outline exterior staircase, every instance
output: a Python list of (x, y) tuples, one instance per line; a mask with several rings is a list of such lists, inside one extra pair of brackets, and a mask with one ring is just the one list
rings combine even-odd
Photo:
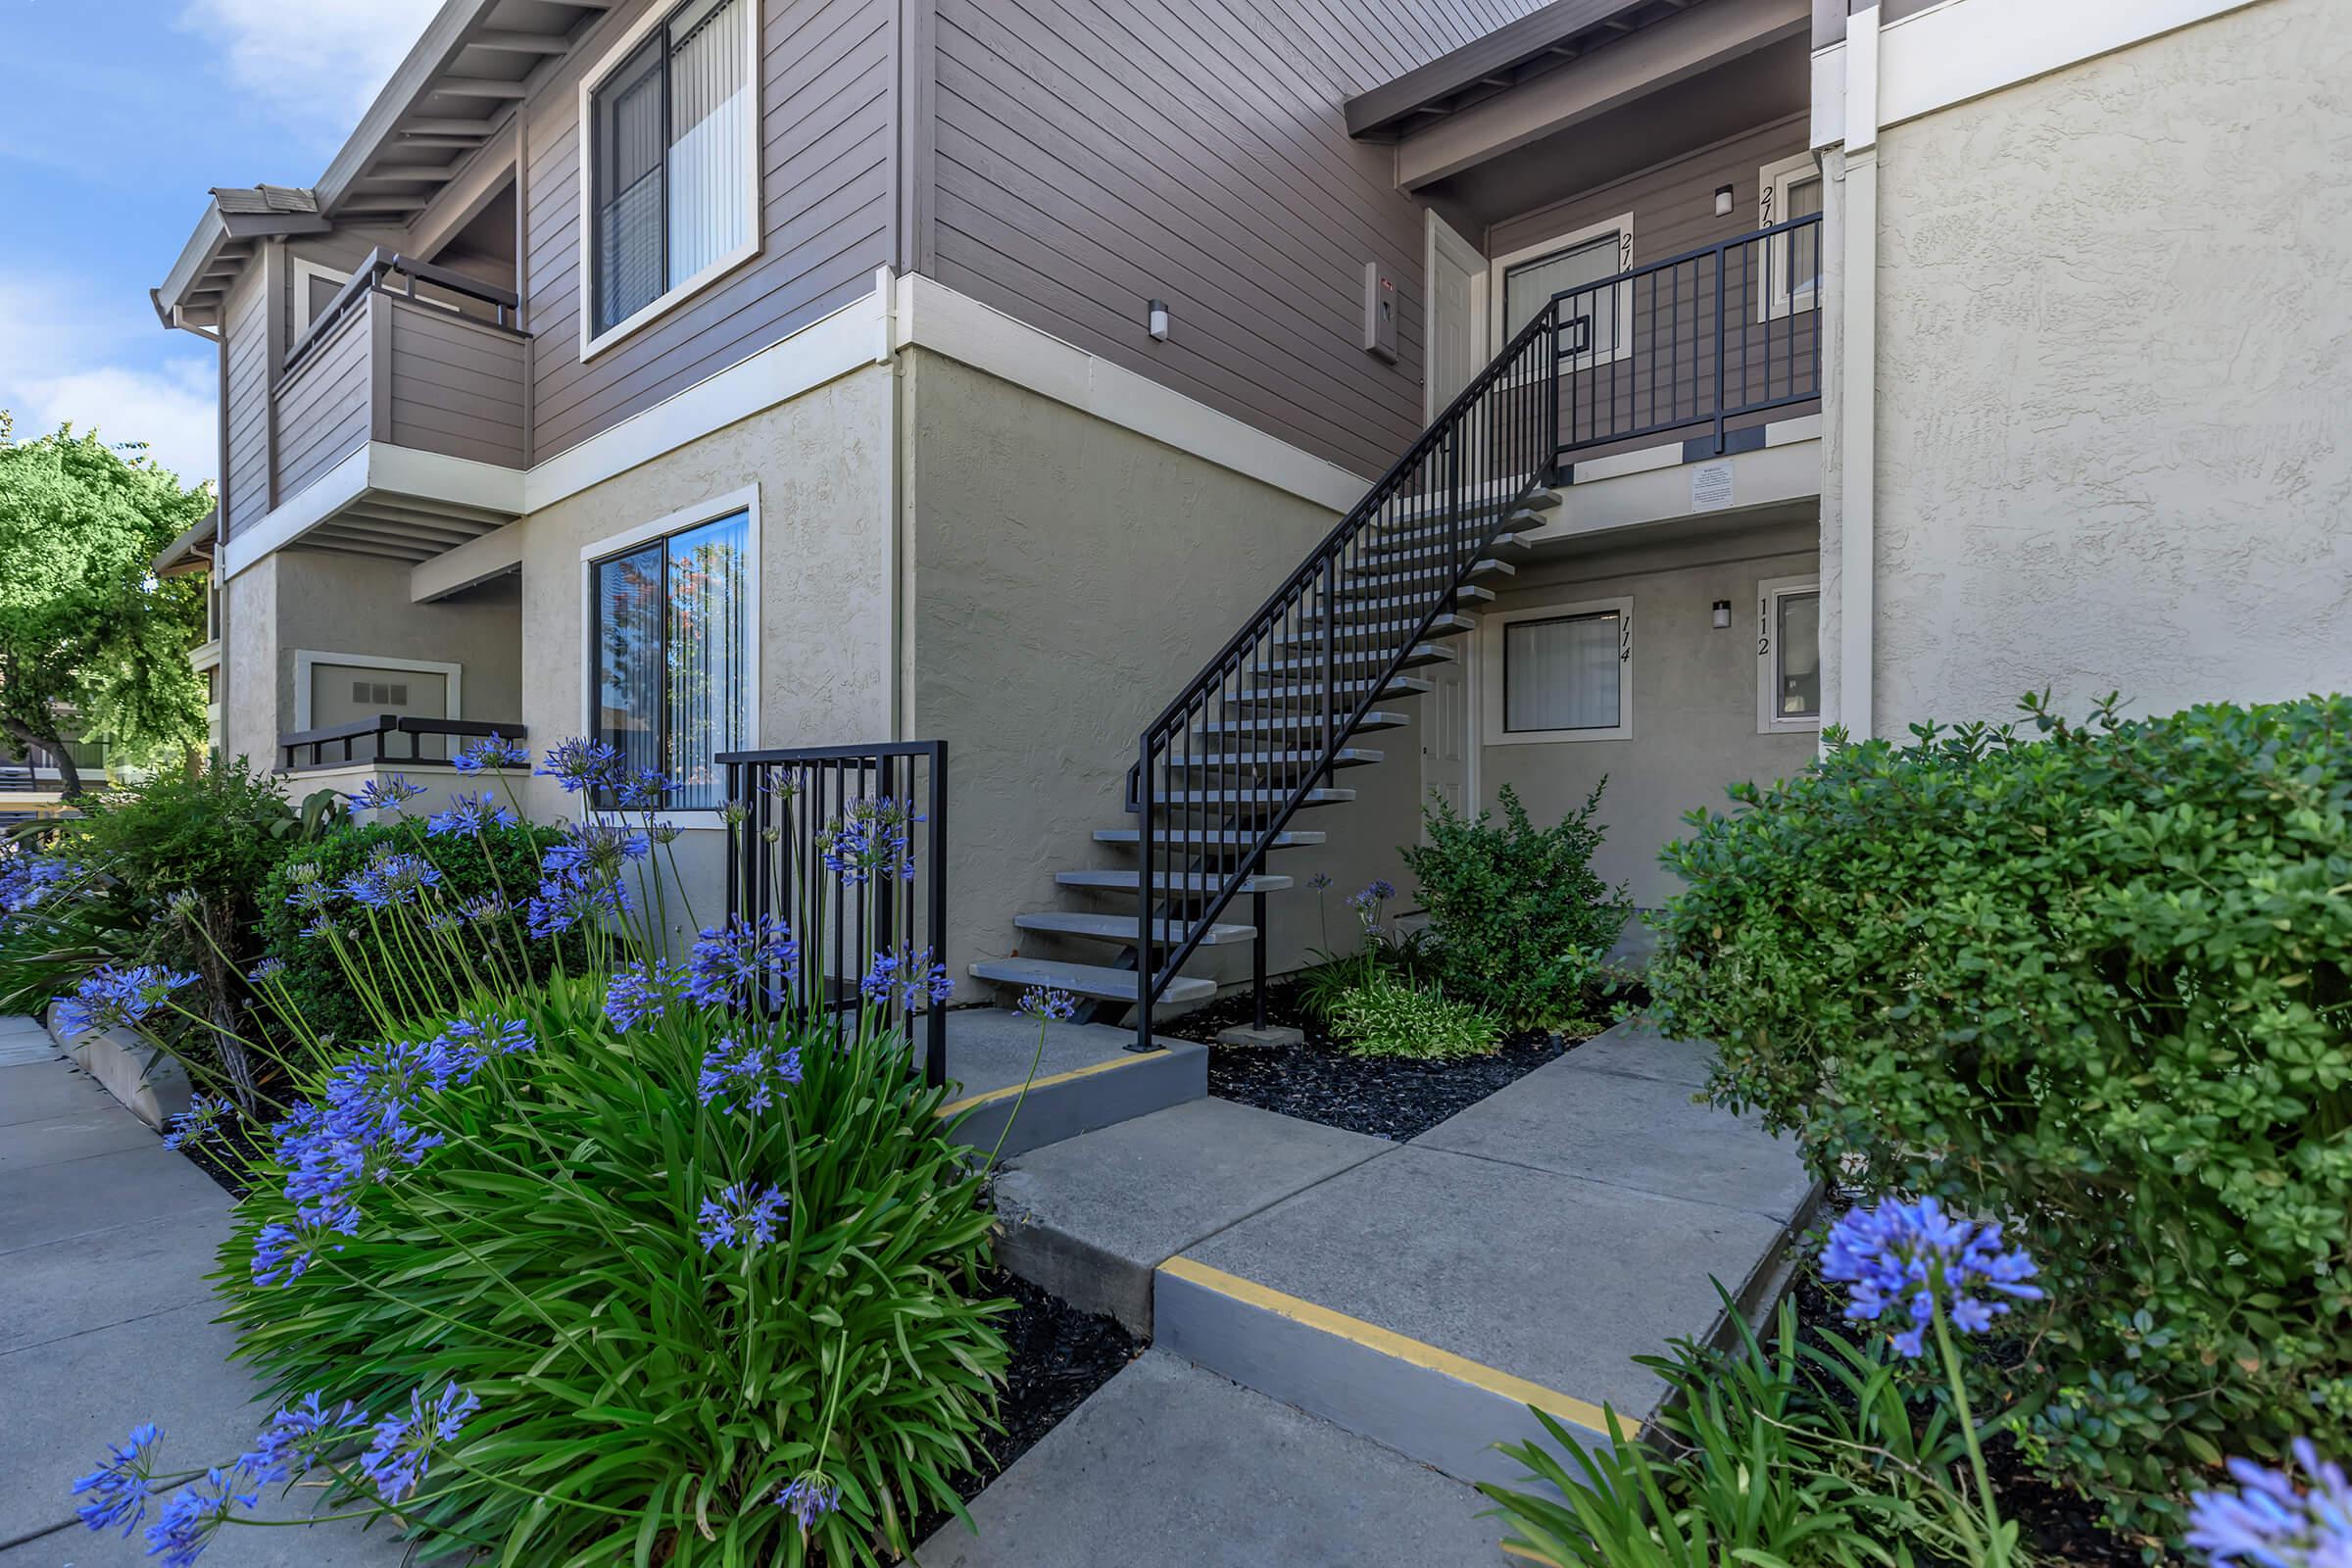
[[(1096, 829), (1093, 841), (1133, 857), (1128, 868), (1074, 867), (1056, 873), (1056, 884), (1078, 898), (1106, 901), (1082, 911), (1056, 907), (1018, 915), (1016, 928), (1045, 937), (1103, 944), (1102, 963), (1015, 956), (974, 961), (971, 974), (1004, 988), (1056, 987), (1085, 1000), (1084, 1019), (1112, 1018), (1134, 1006), (1139, 1048), (1152, 1046), (1152, 1006), (1208, 1000), (1217, 985), (1181, 968), (1200, 948), (1251, 943), (1263, 983), (1265, 895), (1292, 887), (1272, 857), (1329, 841), (1327, 829), (1294, 824), (1299, 813), (1355, 800), (1345, 773), (1386, 761), (1386, 751), (1356, 741), (1409, 723), (1411, 701), (1434, 688), (1422, 670), (1460, 660), (1459, 641), (1477, 622), (1463, 612), (1492, 601), (1536, 528), (1558, 507), (1557, 301), (1517, 335), (1143, 733), (1128, 783), (1129, 825)], [(1224, 918), (1236, 899), (1250, 898), (1248, 919)]]

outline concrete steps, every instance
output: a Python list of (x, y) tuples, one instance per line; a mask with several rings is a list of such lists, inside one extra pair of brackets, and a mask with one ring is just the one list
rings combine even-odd
[[(1242, 771), (1301, 766), (1319, 760), (1320, 750), (1291, 749), (1212, 752), (1175, 759), (1174, 766), (1189, 771), (1238, 770)], [(1335, 752), (1331, 764), (1335, 768), (1377, 764), (1385, 760), (1385, 753), (1374, 749), (1344, 747)]]
[(1006, 1264), (1059, 1295), (1152, 1333), (1158, 1348), (1465, 1481), (1517, 1479), (1491, 1445), (1541, 1434), (1531, 1404), (1603, 1442), (1607, 1404), (1636, 1432), (1651, 1417), (1665, 1386), (1632, 1358), (1664, 1352), (1674, 1337), (1722, 1340), (1730, 1330), (1711, 1281), (1720, 1280), (1751, 1316), (1768, 1305), (1788, 1280), (1781, 1255), (1817, 1198), (1792, 1150), (1740, 1119), (1691, 1103), (1710, 1052), (1621, 1026), (1402, 1146), (1212, 1101), (1189, 1103), (1023, 1154), (999, 1182)]
[[(1015, 928), (1046, 934), (1078, 937), (1132, 945), (1137, 942), (1140, 928), (1138, 918), (1131, 914), (1046, 910), (1015, 915)], [(1211, 925), (1200, 944), (1205, 946), (1246, 944), (1253, 940), (1256, 928), (1248, 924), (1220, 923)], [(1163, 943), (1183, 940), (1191, 928), (1181, 922), (1162, 919), (1154, 922), (1154, 940)]]
[[(1350, 642), (1357, 638), (1399, 638), (1414, 630), (1418, 623), (1418, 616), (1411, 618), (1398, 618), (1350, 628), (1344, 641)], [(1423, 635), (1430, 637), (1454, 637), (1468, 634), (1476, 628), (1476, 621), (1471, 617), (1446, 612), (1435, 617)], [(1322, 642), (1321, 634), (1300, 631), (1280, 639), (1279, 647), (1319, 650)]]
[[(1101, 1024), (1045, 1023), (1041, 1056), (1039, 1022), (1008, 1008), (960, 1008), (948, 1018), (948, 1076), (954, 1087), (941, 1114), (957, 1121), (956, 1139), (986, 1152), (1004, 1135), (1006, 1155), (1074, 1139), (1093, 1131), (1200, 1099), (1206, 1094), (1206, 1050), (1178, 1040), (1152, 1053), (1135, 1053), (1133, 1032)], [(1036, 1076), (1022, 1097), (1034, 1061)]]
[[(1242, 849), (1256, 846), (1260, 835), (1250, 830), (1210, 829), (1183, 834), (1184, 846), (1228, 849)], [(1267, 849), (1279, 849), (1319, 846), (1326, 842), (1327, 834), (1312, 830), (1284, 830), (1273, 835), (1266, 845)], [(1093, 836), (1096, 842), (1130, 847), (1140, 844), (1141, 829), (1098, 829)]]
[[(968, 968), (972, 976), (1017, 992), (1042, 987), (1066, 991), (1075, 996), (1135, 1004), (1139, 997), (1138, 975), (1135, 970), (1037, 958), (1009, 957), (975, 960)], [(1207, 1001), (1214, 997), (1217, 987), (1212, 981), (1177, 975), (1162, 992), (1162, 1001), (1171, 1004)]]

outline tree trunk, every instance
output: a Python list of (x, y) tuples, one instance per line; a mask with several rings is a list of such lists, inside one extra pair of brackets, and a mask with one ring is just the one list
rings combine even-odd
[(12, 720), (6, 722), (6, 730), (25, 752), (29, 763), (33, 748), (47, 751), (56, 758), (61, 777), (62, 794), (69, 800), (83, 793), (83, 786), (76, 766), (61, 737), (52, 732), (45, 735), (19, 720)]

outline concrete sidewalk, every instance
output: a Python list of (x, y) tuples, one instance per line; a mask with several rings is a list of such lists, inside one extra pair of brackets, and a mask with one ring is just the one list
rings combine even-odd
[[(71, 1485), (141, 1421), (164, 1428), (164, 1459), (173, 1473), (234, 1458), (269, 1415), (246, 1369), (227, 1361), (234, 1336), (212, 1320), (216, 1309), (205, 1279), (228, 1224), (230, 1198), (74, 1065), (35, 1019), (0, 1017), (0, 1568), (124, 1568), (149, 1562), (142, 1537), (92, 1536), (75, 1520)], [(311, 1529), (228, 1529), (203, 1558), (207, 1568), (394, 1568), (404, 1554), (388, 1531), (338, 1523)], [(295, 1516), (267, 1507), (265, 1517)]]

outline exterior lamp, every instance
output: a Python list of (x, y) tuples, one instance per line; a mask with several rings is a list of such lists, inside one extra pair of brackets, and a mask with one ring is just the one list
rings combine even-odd
[(1732, 606), (1730, 600), (1716, 600), (1712, 606), (1712, 625), (1714, 629), (1729, 629), (1732, 624)]
[(1731, 216), (1734, 206), (1734, 186), (1727, 184), (1717, 188), (1714, 193), (1714, 214), (1719, 217)]
[(1166, 302), (1153, 298), (1148, 304), (1148, 333), (1154, 341), (1166, 341), (1169, 331), (1169, 310)]

